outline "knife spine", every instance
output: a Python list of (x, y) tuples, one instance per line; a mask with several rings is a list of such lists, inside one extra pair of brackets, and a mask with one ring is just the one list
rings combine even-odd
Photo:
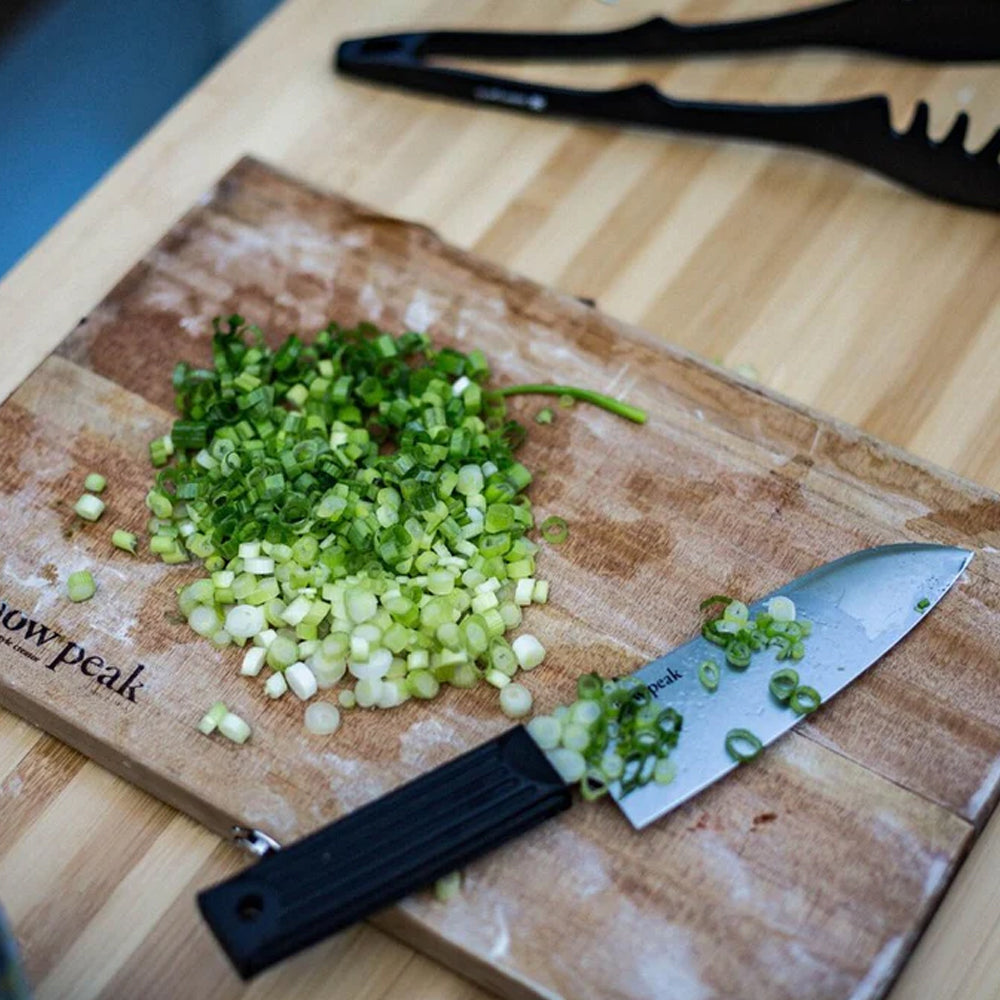
[(570, 791), (524, 728), (519, 726), (422, 776), (289, 847), (269, 855), (245, 872), (198, 895), (202, 914), (239, 973), (245, 978), (421, 888), (567, 808), (571, 803)]

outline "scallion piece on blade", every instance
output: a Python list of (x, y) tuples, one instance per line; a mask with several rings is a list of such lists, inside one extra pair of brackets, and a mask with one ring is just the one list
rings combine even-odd
[(116, 547), (135, 555), (137, 551), (137, 539), (135, 534), (121, 529), (113, 531), (112, 538), (112, 544)]
[(769, 689), (772, 695), (780, 702), (788, 702), (799, 685), (799, 676), (797, 671), (792, 668), (782, 668), (772, 674), (769, 683)]
[(89, 570), (82, 570), (70, 574), (67, 580), (67, 595), (72, 602), (83, 602), (93, 597), (97, 589), (95, 581)]
[(106, 488), (106, 478), (99, 473), (94, 472), (87, 475), (84, 481), (84, 488), (91, 493), (100, 493)]
[(606, 395), (582, 388), (549, 384), (524, 384), (500, 388), (497, 392), (504, 397), (523, 394), (543, 394), (559, 396), (561, 405), (564, 399), (577, 400), (590, 403), (626, 419), (641, 424), (646, 423), (647, 415), (643, 410)]
[(699, 665), (698, 672), (698, 678), (703, 687), (710, 692), (714, 692), (718, 688), (720, 680), (720, 669), (716, 661), (710, 659), (706, 659)]
[(224, 702), (218, 701), (203, 715), (197, 727), (199, 731), (206, 735), (210, 735), (218, 726), (227, 713), (228, 709)]
[(654, 783), (662, 785), (670, 784), (675, 779), (677, 772), (676, 764), (672, 758), (667, 757), (657, 760), (653, 772), (653, 779)]
[(434, 891), (435, 897), (439, 902), (446, 903), (455, 898), (461, 893), (461, 873), (458, 871), (454, 871), (438, 879), (434, 884)]
[(795, 688), (789, 696), (789, 706), (799, 715), (809, 714), (817, 709), (821, 703), (821, 696), (815, 688), (806, 685), (802, 685)]
[(557, 516), (551, 516), (543, 520), (540, 526), (540, 531), (543, 538), (550, 543), (558, 545), (563, 543), (567, 540), (569, 533), (568, 524), (564, 518)]
[(218, 723), (218, 729), (221, 734), (237, 744), (244, 744), (251, 734), (251, 728), (247, 722), (237, 715), (231, 712), (226, 712)]
[(82, 518), (95, 523), (100, 517), (105, 509), (105, 503), (97, 497), (89, 493), (84, 493), (77, 501), (74, 507), (74, 511)]
[(727, 733), (725, 739), (725, 748), (730, 757), (735, 761), (739, 763), (747, 762), (754, 759), (761, 753), (763, 746), (759, 738), (750, 731), (744, 728), (734, 728)]
[(930, 606), (931, 602), (928, 598), (924, 597), (919, 600), (915, 606), (915, 610), (919, 612), (923, 612), (927, 610)]

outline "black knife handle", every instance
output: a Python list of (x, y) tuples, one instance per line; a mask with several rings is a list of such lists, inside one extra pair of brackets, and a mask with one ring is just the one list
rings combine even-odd
[(570, 806), (571, 792), (526, 730), (519, 726), (407, 784), (287, 848), (269, 855), (247, 871), (198, 894), (199, 910), (241, 976), (247, 978), (339, 930), (431, 883)]

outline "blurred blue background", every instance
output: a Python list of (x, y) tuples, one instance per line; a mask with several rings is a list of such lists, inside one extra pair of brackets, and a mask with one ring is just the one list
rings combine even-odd
[(277, 4), (278, 0), (0, 0), (0, 273), (1, 277), (130, 147)]

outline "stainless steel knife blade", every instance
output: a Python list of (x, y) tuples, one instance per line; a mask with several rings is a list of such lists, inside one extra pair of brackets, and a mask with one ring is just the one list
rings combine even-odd
[[(288, 847), (266, 855), (257, 865), (197, 896), (202, 914), (239, 973), (246, 978), (424, 886), (571, 806), (570, 790), (524, 727), (519, 725)], [(771, 596), (786, 595), (794, 601), (800, 616), (814, 622), (805, 657), (797, 666), (803, 681), (817, 689), (825, 702), (856, 678), (918, 624), (962, 574), (974, 554), (954, 547), (909, 543), (860, 551), (815, 569), (750, 606), (755, 614)], [(721, 660), (719, 648), (699, 637), (639, 669), (633, 676), (645, 683), (658, 701), (683, 713), (683, 730), (673, 756), (678, 772), (671, 785), (646, 785), (623, 797), (612, 790), (628, 819), (640, 829), (736, 767), (725, 752), (725, 734), (732, 728), (749, 728), (766, 746), (801, 720), (770, 697), (767, 684), (775, 662), (766, 651), (758, 652), (745, 672), (723, 670), (722, 682), (713, 694), (703, 688), (697, 676), (699, 664), (710, 655)]]
[[(802, 576), (750, 606), (752, 616), (774, 596), (783, 595), (793, 599), (799, 616), (814, 623), (805, 658), (796, 666), (803, 682), (818, 690), (825, 702), (865, 671), (919, 623), (960, 576), (973, 556), (968, 550), (929, 544), (907, 543), (866, 549), (831, 562)], [(725, 733), (734, 728), (748, 728), (766, 747), (802, 719), (768, 695), (768, 679), (779, 664), (775, 650), (758, 652), (745, 672), (726, 670), (720, 648), (700, 636), (640, 668), (633, 676), (645, 683), (658, 702), (674, 707), (683, 717), (683, 730), (677, 747), (671, 754), (678, 771), (670, 785), (647, 784), (622, 797), (618, 787), (610, 791), (631, 823), (639, 830), (737, 767), (725, 750)], [(717, 691), (709, 692), (698, 680), (698, 667), (706, 659), (716, 660), (725, 672)]]

